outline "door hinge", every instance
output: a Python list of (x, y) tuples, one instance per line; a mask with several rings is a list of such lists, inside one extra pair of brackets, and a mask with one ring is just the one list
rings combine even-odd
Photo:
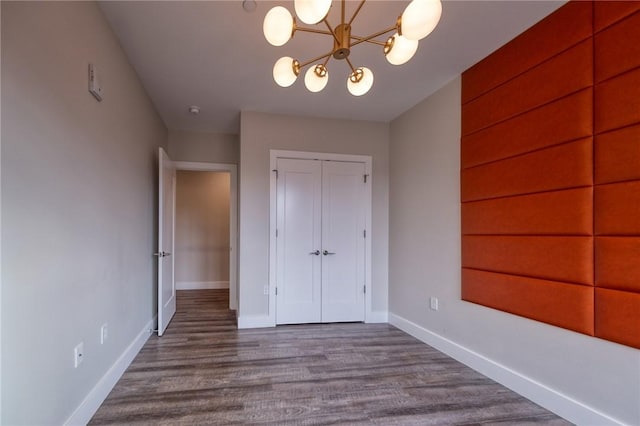
[(369, 176), (368, 174), (364, 174), (364, 183), (367, 183), (368, 176)]
[(367, 285), (363, 286), (363, 293), (367, 294), (366, 293), (366, 286)]
[(363, 237), (366, 238), (366, 230), (363, 230)]
[(276, 228), (275, 233), (276, 239), (278, 236), (278, 228), (277, 230)]
[(272, 172), (275, 172), (276, 178), (277, 180), (278, 178), (278, 176), (279, 174), (277, 169), (273, 169)]
[(279, 288), (275, 287), (275, 294), (277, 297), (278, 293), (278, 289)]

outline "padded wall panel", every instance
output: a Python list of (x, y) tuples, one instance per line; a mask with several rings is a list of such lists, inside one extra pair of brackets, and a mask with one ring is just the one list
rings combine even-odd
[(593, 318), (594, 288), (589, 286), (560, 283), (553, 281), (535, 279), (462, 268), (462, 279), (465, 284), (462, 289), (462, 299), (468, 301), (565, 328), (587, 334), (593, 334), (594, 322)]
[(462, 235), (483, 234), (508, 235), (591, 235), (593, 228), (593, 187), (584, 188), (559, 191), (463, 203), (461, 212), (462, 220)]
[(640, 348), (640, 294), (615, 290), (595, 288), (595, 330), (596, 336), (636, 348)]
[(579, 141), (557, 146), (528, 154), (472, 168), (464, 169), (461, 176), (461, 193), (462, 201), (468, 201), (500, 197), (504, 196), (572, 188), (592, 185), (592, 138), (587, 138)]
[(595, 91), (595, 132), (598, 133), (634, 124), (640, 122), (640, 67), (612, 79), (606, 81), (597, 85)]
[(462, 138), (463, 149), (461, 159), (463, 168), (469, 167), (509, 157), (591, 135), (593, 130), (593, 111), (592, 104), (593, 92), (591, 87), (570, 96), (566, 97), (485, 129)]
[(593, 241), (592, 237), (538, 236), (462, 236), (462, 267), (529, 277), (554, 280), (589, 285), (593, 282)]
[(595, 227), (596, 235), (628, 235), (626, 236), (640, 235), (640, 181), (629, 182), (601, 185), (596, 186), (595, 193)]
[(595, 12), (594, 17), (594, 27), (595, 31), (599, 31), (635, 12), (640, 10), (640, 2), (636, 0), (618, 1), (610, 0), (608, 1), (594, 1), (594, 8)]
[(598, 135), (595, 139), (595, 182), (598, 184), (640, 179), (640, 125), (636, 125), (618, 130)]
[(592, 24), (592, 6), (587, 2), (572, 2), (559, 9), (474, 66), (472, 72), (464, 73), (462, 83), (462, 102), (465, 103), (488, 91), (570, 47), (591, 36)]
[(596, 286), (598, 287), (628, 291), (640, 293), (640, 236), (638, 237), (596, 237), (596, 244), (595, 257), (596, 263)]
[(595, 36), (595, 73), (599, 82), (596, 86), (594, 100), (595, 104), (594, 127), (597, 135), (595, 145), (595, 165), (596, 181), (594, 207), (594, 218), (596, 235), (595, 256), (596, 285), (595, 328), (597, 337), (640, 348), (640, 2), (595, 2), (595, 21), (598, 31)]
[(595, 79), (599, 82), (635, 68), (640, 67), (640, 11), (639, 11), (600, 33), (595, 36), (595, 56), (599, 58), (595, 65)]
[(590, 86), (593, 82), (593, 52), (591, 40), (587, 40), (566, 51), (546, 61), (504, 84), (485, 94), (463, 105), (462, 110), (462, 135), (466, 135), (537, 107)]

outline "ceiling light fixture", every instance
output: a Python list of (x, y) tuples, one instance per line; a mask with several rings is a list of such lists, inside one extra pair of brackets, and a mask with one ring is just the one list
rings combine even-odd
[[(349, 58), (352, 47), (364, 42), (380, 45), (387, 60), (394, 65), (401, 65), (410, 60), (416, 52), (419, 40), (430, 34), (439, 22), (442, 11), (441, 0), (412, 0), (393, 26), (364, 37), (351, 34), (352, 24), (367, 0), (361, 0), (348, 22), (345, 17), (345, 0), (341, 0), (341, 22), (333, 28), (327, 19), (332, 2), (331, 0), (294, 0), (294, 6), (297, 19), (308, 25), (324, 24), (328, 30), (299, 27), (296, 20), (285, 7), (275, 6), (266, 14), (263, 24), (263, 30), (266, 40), (275, 47), (285, 45), (298, 31), (332, 36), (333, 46), (329, 52), (302, 63), (292, 57), (284, 56), (275, 63), (273, 70), (273, 77), (276, 83), (283, 87), (289, 87), (295, 82), (302, 68), (315, 63), (305, 74), (305, 86), (312, 92), (319, 92), (326, 86), (329, 76), (327, 64), (332, 57), (339, 60), (345, 60), (351, 71), (346, 81), (349, 92), (355, 96), (362, 96), (372, 88), (374, 78), (371, 70), (365, 67), (354, 67)], [(393, 31), (396, 32), (384, 42), (375, 39)]]

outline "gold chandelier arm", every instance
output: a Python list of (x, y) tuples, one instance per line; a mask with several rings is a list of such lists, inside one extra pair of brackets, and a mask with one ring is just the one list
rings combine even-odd
[(350, 60), (349, 60), (347, 56), (345, 59), (351, 69), (352, 73), (356, 73), (356, 71), (353, 65)]
[(326, 17), (323, 20), (329, 30), (333, 36), (336, 43), (340, 44), (340, 41), (334, 30), (328, 21)]
[(345, 6), (346, 0), (342, 0), (341, 3), (341, 24), (344, 24), (345, 22)]
[[(302, 68), (319, 60), (322, 59), (329, 57), (332, 55), (333, 51), (327, 53), (312, 59), (303, 63), (300, 63), (299, 68)], [(328, 58), (327, 61), (323, 64), (325, 64), (328, 62)]]
[[(352, 39), (358, 40), (360, 42), (366, 42), (382, 46), (385, 46), (386, 44), (385, 42), (377, 41), (379, 40), (368, 39), (368, 40), (362, 37), (352, 35), (351, 38)], [(352, 46), (356, 44), (359, 44), (357, 43), (352, 43)]]
[(336, 37), (335, 36), (332, 32), (322, 30), (314, 29), (316, 28), (311, 28), (295, 27), (295, 31), (299, 31), (313, 33), (328, 35)]
[[(360, 11), (366, 1), (367, 0), (362, 0), (361, 2), (354, 13), (349, 22), (349, 24), (350, 26)], [(343, 8), (344, 6), (344, 0), (343, 1)], [(344, 17), (343, 19), (344, 22)], [(343, 15), (344, 16), (344, 12)]]
[(366, 42), (376, 42), (371, 40), (373, 39), (380, 36), (395, 30), (397, 29), (397, 25), (393, 25), (395, 26), (380, 31), (374, 34), (365, 37), (353, 36), (352, 34), (351, 38), (358, 40), (350, 45), (352, 46), (352, 47), (361, 43)]

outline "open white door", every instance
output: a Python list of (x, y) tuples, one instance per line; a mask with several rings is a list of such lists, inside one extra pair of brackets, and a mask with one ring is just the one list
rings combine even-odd
[(164, 150), (159, 147), (159, 207), (158, 230), (158, 250), (155, 254), (158, 258), (158, 337), (162, 335), (176, 311), (176, 298), (174, 268), (174, 258), (172, 254), (174, 250), (174, 233), (175, 191), (176, 168)]

